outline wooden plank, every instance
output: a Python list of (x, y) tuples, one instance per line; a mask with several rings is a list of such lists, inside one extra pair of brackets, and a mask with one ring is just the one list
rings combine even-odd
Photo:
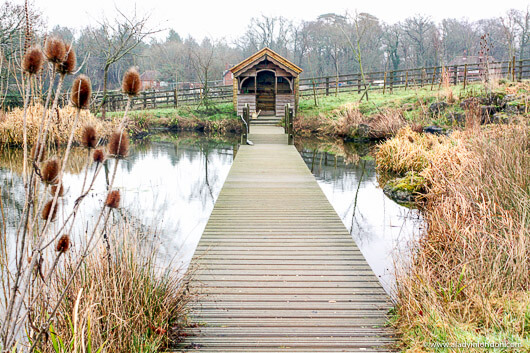
[(373, 272), (295, 148), (286, 144), (282, 128), (252, 125), (249, 138), (258, 141), (254, 146), (241, 146), (192, 260), (196, 269), (188, 288), (198, 294), (198, 301), (191, 305), (190, 319), (199, 325), (189, 329), (188, 335), (179, 347), (183, 351), (220, 352), (255, 351), (274, 352), (284, 350), (310, 352), (357, 351), (391, 351), (395, 333), (384, 325), (392, 304)]

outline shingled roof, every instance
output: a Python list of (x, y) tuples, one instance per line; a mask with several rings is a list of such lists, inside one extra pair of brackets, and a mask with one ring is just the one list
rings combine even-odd
[(230, 69), (234, 76), (237, 76), (255, 63), (259, 61), (265, 56), (271, 59), (281, 66), (283, 66), (297, 75), (301, 73), (303, 70), (269, 48), (265, 47), (248, 58), (244, 60)]

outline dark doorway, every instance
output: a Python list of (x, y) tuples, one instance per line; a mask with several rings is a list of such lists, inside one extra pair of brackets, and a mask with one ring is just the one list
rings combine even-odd
[(268, 71), (262, 71), (257, 74), (257, 96), (256, 94), (257, 111), (261, 111), (260, 116), (275, 116), (276, 112), (275, 111), (275, 73)]

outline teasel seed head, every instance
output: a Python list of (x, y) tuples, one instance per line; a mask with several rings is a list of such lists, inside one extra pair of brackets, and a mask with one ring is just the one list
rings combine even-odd
[(42, 179), (43, 182), (50, 185), (55, 185), (58, 181), (58, 177), (60, 169), (60, 165), (57, 159), (53, 159), (47, 161), (44, 166), (41, 173)]
[(130, 68), (124, 75), (122, 85), (122, 91), (130, 96), (135, 96), (140, 92), (141, 88), (141, 83), (140, 76), (138, 72), (135, 68)]
[(49, 61), (55, 64), (61, 63), (64, 59), (66, 54), (66, 47), (64, 42), (60, 39), (56, 37), (48, 37), (45, 43), (45, 54), (48, 60)]
[(57, 242), (56, 247), (56, 251), (60, 253), (64, 253), (69, 250), (70, 244), (70, 238), (68, 234), (65, 234), (61, 236)]
[[(64, 187), (62, 183), (61, 182), (59, 190), (58, 197), (63, 197), (64, 195)], [(57, 185), (53, 185), (51, 188), (51, 192), (50, 192), (52, 196), (56, 196), (55, 195), (57, 191), (58, 186)]]
[(106, 198), (105, 205), (106, 206), (110, 208), (119, 208), (120, 203), (120, 199), (121, 199), (119, 190), (112, 190), (114, 191), (110, 191)]
[(93, 126), (89, 125), (88, 125), (84, 127), (82, 134), (82, 141), (81, 141), (83, 146), (89, 149), (95, 148), (97, 144), (97, 137), (96, 130)]
[[(37, 144), (35, 143), (32, 148), (30, 156), (32, 160), (37, 160), (38, 157), (38, 162), (42, 162), (45, 158), (46, 159), (47, 154), (46, 153), (45, 147), (42, 143), (38, 145), (41, 147), (37, 147)], [(40, 154), (41, 154), (40, 157), (39, 159), (39, 155)], [(41, 152), (42, 150), (42, 155)]]
[(88, 108), (92, 91), (90, 79), (84, 75), (80, 75), (75, 78), (72, 88), (71, 101), (74, 106), (79, 109), (84, 109)]
[(40, 48), (36, 47), (31, 47), (24, 56), (22, 60), (22, 69), (27, 73), (31, 75), (38, 73), (42, 68), (44, 60), (44, 56)]
[(70, 74), (74, 71), (76, 63), (76, 55), (72, 45), (66, 43), (65, 47), (66, 53), (63, 61), (56, 64), (56, 69), (59, 73), (63, 75)]
[(94, 150), (93, 155), (93, 161), (97, 163), (103, 163), (105, 159), (105, 154), (103, 150), (104, 149), (99, 148), (99, 149)]
[(129, 139), (127, 133), (123, 131), (116, 131), (111, 134), (109, 141), (109, 145), (108, 149), (110, 154), (117, 158), (123, 158), (128, 155), (129, 143)]
[(58, 205), (57, 201), (55, 205), (52, 210), (53, 199), (51, 200), (50, 200), (45, 204), (41, 214), (41, 218), (44, 220), (47, 220), (51, 213), (51, 221), (54, 221), (57, 214)]

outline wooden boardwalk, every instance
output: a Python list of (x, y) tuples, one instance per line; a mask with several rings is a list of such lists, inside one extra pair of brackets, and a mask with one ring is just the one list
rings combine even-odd
[(199, 269), (190, 286), (202, 293), (192, 310), (191, 319), (195, 324), (179, 350), (189, 352), (376, 352), (389, 351), (394, 342), (392, 330), (384, 326), (391, 303), (366, 261), (294, 146), (288, 145), (282, 127), (252, 126), (249, 139), (255, 142), (254, 146), (241, 146), (206, 227), (192, 261)]

